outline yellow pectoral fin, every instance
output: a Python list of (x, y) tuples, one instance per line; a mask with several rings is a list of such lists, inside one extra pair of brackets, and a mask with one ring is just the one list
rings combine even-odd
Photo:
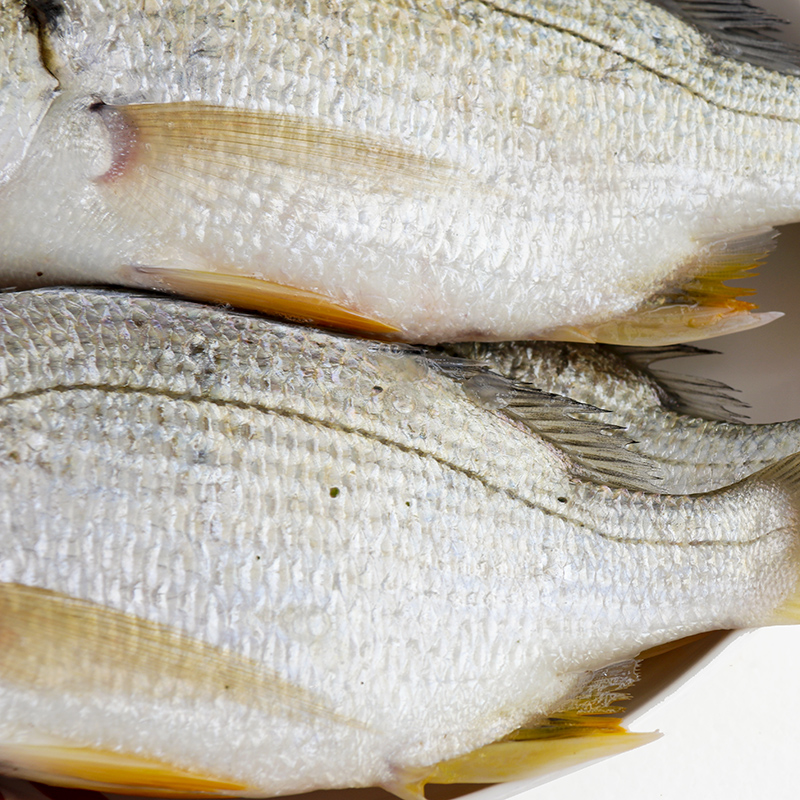
[(240, 783), (179, 769), (169, 764), (140, 756), (97, 749), (50, 744), (32, 745), (14, 744), (10, 745), (0, 744), (0, 760), (14, 765), (14, 774), (25, 779), (71, 788), (160, 797), (176, 797), (234, 796), (253, 791), (251, 787)]
[(195, 102), (111, 106), (99, 103), (92, 107), (108, 129), (112, 147), (112, 161), (109, 169), (97, 182), (110, 185), (123, 181), (137, 181), (145, 199), (157, 203), (162, 211), (169, 211), (165, 193), (213, 203), (222, 194), (235, 194), (238, 185), (250, 177), (269, 176), (286, 169), (305, 175), (313, 174), (351, 181), (361, 181), (368, 189), (407, 192), (449, 191), (455, 171), (453, 166), (407, 145), (399, 139), (366, 134), (357, 129), (334, 125), (312, 117), (212, 105)]
[(137, 283), (149, 282), (151, 288), (157, 288), (180, 294), (195, 300), (224, 304), (330, 328), (342, 330), (364, 336), (386, 337), (399, 332), (396, 327), (350, 310), (321, 294), (253, 277), (225, 272), (215, 272), (190, 269), (154, 267), (136, 267), (132, 270), (139, 276)]

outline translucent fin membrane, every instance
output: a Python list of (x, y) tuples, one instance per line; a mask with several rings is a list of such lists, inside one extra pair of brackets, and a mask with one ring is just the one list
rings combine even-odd
[(664, 287), (636, 310), (619, 318), (581, 327), (564, 327), (552, 330), (538, 338), (580, 342), (597, 342), (616, 345), (657, 346), (689, 342), (742, 331), (761, 326), (783, 315), (779, 312), (753, 314), (756, 305), (737, 298), (753, 294), (753, 290), (727, 285), (728, 281), (741, 279), (753, 275), (752, 270), (761, 264), (774, 247), (776, 231), (770, 227), (702, 244), (695, 258), (681, 268), (678, 282)]
[(800, 49), (795, 45), (781, 41), (776, 36), (787, 22), (744, 0), (650, 0), (656, 4), (693, 25), (709, 37), (711, 51), (723, 56), (787, 74), (800, 74)]
[(473, 361), (427, 352), (429, 359), (434, 366), (463, 385), (465, 391), (473, 400), (519, 422), (565, 453), (572, 461), (577, 475), (614, 486), (651, 491), (659, 491), (656, 486), (658, 479), (649, 460), (628, 449), (632, 441), (618, 428), (596, 419), (586, 419), (587, 415), (603, 414), (602, 410), (558, 395), (540, 391), (530, 384), (508, 379)]
[(716, 354), (716, 351), (684, 345), (672, 345), (662, 347), (648, 348), (620, 347), (610, 348), (640, 370), (652, 376), (663, 393), (662, 401), (664, 406), (678, 412), (706, 419), (739, 423), (747, 419), (745, 412), (751, 406), (734, 395), (739, 391), (722, 382), (707, 378), (680, 374), (654, 368), (653, 364), (663, 360), (701, 355)]
[(632, 749), (660, 737), (659, 733), (632, 733), (622, 727), (617, 703), (628, 697), (627, 691), (638, 679), (635, 661), (626, 661), (587, 674), (586, 680), (574, 696), (568, 699), (561, 711), (534, 727), (517, 730), (506, 738), (462, 756), (435, 765), (423, 777), (400, 779), (397, 785), (385, 787), (407, 800), (424, 797), (422, 791), (425, 784), (480, 783), (496, 783), (540, 776), (572, 766), (584, 764)]

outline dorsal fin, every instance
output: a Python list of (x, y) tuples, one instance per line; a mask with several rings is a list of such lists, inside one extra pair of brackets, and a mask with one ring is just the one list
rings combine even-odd
[(565, 453), (575, 465), (575, 475), (613, 486), (639, 490), (657, 491), (658, 476), (654, 474), (652, 462), (627, 448), (633, 441), (624, 435), (623, 429), (586, 416), (606, 413), (601, 409), (575, 401), (563, 396), (538, 390), (531, 384), (506, 378), (477, 362), (430, 351), (422, 351), (433, 366), (461, 384), (468, 395), (482, 406), (495, 410), (520, 423)]
[(696, 0), (649, 0), (654, 4), (661, 7), (695, 27), (708, 37), (710, 52), (732, 59), (749, 63), (786, 74), (800, 75), (800, 47), (779, 39), (778, 35), (786, 21), (745, 0), (707, 0), (703, 3)]
[(740, 423), (748, 418), (744, 412), (750, 408), (749, 404), (734, 395), (739, 391), (724, 383), (710, 378), (692, 376), (656, 369), (651, 366), (660, 361), (676, 358), (713, 354), (719, 352), (686, 345), (671, 345), (662, 347), (641, 348), (617, 346), (609, 348), (638, 369), (652, 377), (661, 390), (661, 401), (665, 407), (677, 412), (712, 420)]

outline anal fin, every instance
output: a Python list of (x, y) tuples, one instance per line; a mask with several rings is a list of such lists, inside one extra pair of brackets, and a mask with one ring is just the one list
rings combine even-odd
[(229, 305), (242, 309), (256, 311), (297, 321), (345, 331), (368, 337), (388, 337), (399, 331), (394, 326), (355, 312), (321, 294), (253, 277), (222, 271), (217, 272), (192, 269), (148, 266), (130, 268), (137, 276), (136, 283), (182, 295), (197, 300)]
[(428, 782), (448, 784), (457, 783), (477, 784), (506, 782), (532, 778), (618, 754), (650, 742), (660, 737), (659, 733), (634, 733), (621, 728), (614, 731), (588, 733), (584, 735), (497, 742), (455, 759), (440, 763), (428, 778)]
[(752, 313), (757, 306), (738, 297), (752, 295), (754, 290), (729, 286), (726, 282), (752, 276), (752, 270), (760, 265), (773, 249), (777, 232), (771, 228), (764, 228), (702, 244), (694, 258), (679, 270), (679, 277), (654, 294), (637, 309), (618, 318), (583, 326), (566, 326), (550, 330), (539, 338), (566, 341), (654, 347), (690, 342), (743, 331), (764, 325), (782, 316), (780, 312)]
[(617, 702), (630, 698), (626, 691), (638, 682), (638, 663), (631, 659), (586, 674), (585, 680), (551, 717), (532, 727), (518, 729), (503, 739), (430, 767), (421, 778), (419, 774), (400, 776), (395, 785), (385, 787), (405, 800), (420, 800), (424, 784), (490, 784), (540, 777), (624, 752), (655, 740), (662, 735), (656, 732), (640, 733), (631, 732), (623, 727)]

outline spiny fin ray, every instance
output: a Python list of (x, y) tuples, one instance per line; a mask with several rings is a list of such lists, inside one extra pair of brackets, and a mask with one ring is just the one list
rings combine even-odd
[(605, 413), (601, 409), (574, 401), (566, 397), (538, 390), (531, 384), (506, 378), (477, 362), (426, 350), (425, 354), (433, 366), (459, 382), (473, 400), (520, 423), (565, 453), (573, 463), (576, 475), (617, 487), (657, 491), (658, 476), (653, 473), (653, 465), (648, 459), (628, 449), (632, 441), (617, 427), (585, 416)]

